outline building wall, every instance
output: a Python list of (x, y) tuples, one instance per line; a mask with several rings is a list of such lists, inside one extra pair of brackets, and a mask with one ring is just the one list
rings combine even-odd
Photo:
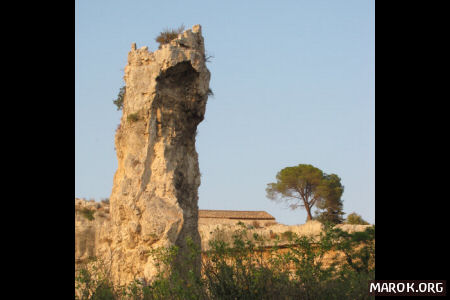
[(235, 225), (239, 222), (241, 222), (248, 225), (253, 225), (255, 221), (256, 222), (261, 226), (266, 226), (266, 224), (276, 224), (276, 220), (256, 220), (240, 219), (236, 219), (216, 218), (199, 218), (199, 226), (200, 224), (211, 225), (215, 225), (226, 224)]

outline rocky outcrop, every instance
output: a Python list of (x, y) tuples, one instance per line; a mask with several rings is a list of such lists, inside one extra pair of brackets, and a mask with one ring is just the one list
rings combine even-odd
[(94, 257), (110, 257), (110, 252), (111, 250), (109, 246), (111, 239), (109, 203), (89, 201), (75, 198), (75, 261), (77, 266), (81, 263), (83, 263)]
[(204, 45), (200, 24), (196, 25), (156, 51), (151, 53), (146, 46), (137, 50), (134, 43), (129, 54), (124, 77), (126, 84), (122, 118), (115, 137), (118, 165), (110, 198), (111, 230), (110, 242), (111, 256), (111, 274), (116, 284), (125, 284), (136, 278), (151, 280), (156, 272), (154, 264), (148, 253), (150, 249), (175, 245), (180, 248), (180, 256), (176, 259), (181, 259), (186, 247), (186, 238), (190, 237), (196, 243), (200, 243), (198, 228), (198, 188), (200, 184), (200, 176), (195, 141), (197, 126), (204, 117), (209, 88), (210, 73), (206, 67)]

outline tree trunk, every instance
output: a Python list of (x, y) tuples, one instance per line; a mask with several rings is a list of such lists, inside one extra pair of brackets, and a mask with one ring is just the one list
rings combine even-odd
[(311, 207), (307, 205), (305, 205), (305, 208), (307, 212), (307, 221), (312, 220), (311, 209)]

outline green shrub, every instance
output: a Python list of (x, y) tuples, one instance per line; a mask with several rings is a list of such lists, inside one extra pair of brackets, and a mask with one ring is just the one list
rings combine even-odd
[(269, 236), (271, 240), (272, 239), (279, 239), (279, 238), (278, 234), (274, 233), (271, 231), (270, 232)]
[(91, 220), (91, 221), (95, 219), (94, 217), (95, 211), (91, 210), (87, 208), (84, 208), (80, 210), (80, 212), (86, 219)]
[(82, 265), (82, 267), (75, 272), (75, 287), (76, 291), (75, 295), (75, 299), (84, 300), (112, 300), (119, 299), (115, 289), (109, 278), (109, 274), (107, 270), (106, 264), (102, 261), (94, 257), (91, 257), (88, 262)]
[(127, 120), (131, 122), (137, 122), (139, 119), (138, 113), (131, 113), (133, 114), (129, 114), (127, 117)]
[(126, 92), (126, 86), (122, 86), (124, 87), (121, 87), (117, 97), (113, 102), (117, 107), (117, 110), (121, 110), (123, 108), (125, 92)]
[(345, 214), (341, 211), (337, 210), (334, 210), (331, 208), (326, 209), (328, 210), (316, 211), (314, 218), (316, 220), (320, 222), (325, 225), (329, 224), (333, 224), (335, 225), (343, 223), (343, 219), (342, 215)]
[(291, 231), (286, 231), (282, 233), (282, 238), (283, 238), (290, 241), (294, 238), (294, 233)]
[(169, 29), (167, 28), (158, 35), (155, 40), (160, 44), (159, 47), (160, 49), (161, 47), (161, 46), (168, 43), (173, 40), (177, 38), (179, 34), (183, 32), (185, 28), (184, 25), (182, 25), (176, 29)]
[(354, 212), (348, 215), (345, 223), (349, 224), (362, 225), (368, 225), (370, 224), (366, 221), (359, 215)]
[[(269, 255), (264, 257), (262, 248), (255, 243), (264, 245), (264, 239), (256, 234), (250, 240), (244, 225), (234, 232), (231, 243), (218, 239), (210, 240), (210, 250), (203, 253), (201, 274), (196, 271), (195, 262), (200, 253), (200, 248), (189, 237), (186, 241), (188, 252), (182, 259), (177, 261), (179, 247), (161, 248), (155, 249), (148, 252), (156, 261), (157, 274), (155, 280), (149, 284), (137, 279), (126, 286), (114, 287), (105, 274), (109, 273), (97, 268), (97, 275), (85, 268), (77, 271), (76, 282), (77, 294), (83, 296), (76, 299), (132, 299), (137, 300), (160, 299), (375, 299), (368, 295), (368, 281), (374, 279), (374, 227), (370, 227), (364, 232), (348, 233), (330, 226), (326, 227), (325, 232), (321, 234), (319, 240), (304, 236), (298, 237), (295, 233), (289, 234), (292, 238), (287, 252), (279, 252), (277, 246), (267, 248)], [(345, 260), (338, 260), (327, 266), (323, 263), (324, 256), (334, 250), (343, 251)]]
[[(369, 278), (374, 280), (374, 270), (373, 264), (363, 264), (358, 268), (353, 268), (345, 261), (326, 266), (322, 263), (324, 256), (332, 250), (342, 250), (354, 265), (364, 257), (364, 251), (354, 250), (358, 243), (365, 242), (369, 244), (373, 241), (374, 237), (371, 232), (357, 235), (349, 234), (344, 236), (341, 231), (329, 227), (318, 242), (309, 237), (298, 237), (294, 233), (289, 234), (292, 238), (289, 249), (286, 253), (275, 252), (278, 248), (274, 247), (269, 258), (263, 258), (262, 253), (256, 245), (247, 237), (245, 229), (237, 230), (233, 236), (233, 241), (231, 245), (222, 241), (213, 240), (210, 244), (211, 250), (206, 253), (207, 257), (204, 261), (203, 271), (205, 276), (205, 286), (211, 299), (369, 299), (367, 288)], [(370, 257), (374, 257), (374, 249), (369, 247), (365, 253)]]
[(371, 272), (374, 267), (374, 260), (375, 246), (374, 242), (375, 236), (375, 227), (371, 226), (362, 232), (355, 232), (351, 234), (339, 229), (334, 229), (331, 233), (335, 235), (334, 238), (340, 242), (336, 244), (336, 250), (342, 251), (344, 254), (347, 262), (346, 267), (350, 268), (354, 271), (358, 273), (362, 272), (367, 273)]

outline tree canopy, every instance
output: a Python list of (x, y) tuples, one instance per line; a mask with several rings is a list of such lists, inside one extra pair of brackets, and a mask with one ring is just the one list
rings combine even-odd
[(309, 164), (300, 164), (297, 166), (291, 167), (287, 167), (278, 172), (276, 176), (276, 182), (268, 184), (266, 190), (268, 198), (278, 202), (285, 201), (292, 210), (301, 207), (305, 208), (307, 215), (307, 220), (312, 220), (311, 208), (315, 205), (317, 207), (325, 210), (326, 214), (330, 214), (334, 219), (342, 220), (338, 217), (342, 218), (342, 202), (341, 198), (344, 188), (341, 184), (339, 176), (335, 174), (326, 174), (321, 170)]
[(343, 202), (341, 198), (344, 191), (344, 187), (341, 184), (339, 176), (335, 174), (331, 174), (329, 175), (325, 174), (323, 181), (324, 182), (322, 190), (322, 201), (318, 202), (316, 207), (320, 210), (316, 212), (317, 214), (316, 219), (324, 223), (328, 222), (334, 224), (339, 224), (343, 222), (343, 214), (344, 216), (343, 207)]

